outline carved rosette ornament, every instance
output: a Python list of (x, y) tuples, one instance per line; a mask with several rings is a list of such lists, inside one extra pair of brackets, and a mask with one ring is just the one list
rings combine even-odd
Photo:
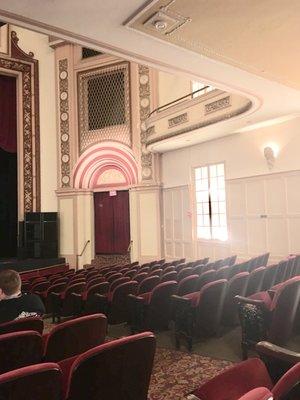
[(10, 39), (10, 56), (3, 55), (0, 59), (0, 68), (12, 73), (15, 72), (21, 73), (21, 95), (18, 101), (18, 107), (22, 116), (22, 134), (19, 138), (20, 142), (20, 146), (23, 150), (23, 169), (20, 174), (20, 178), (23, 182), (23, 190), (24, 212), (40, 211), (40, 135), (39, 112), (39, 83), (38, 60), (34, 59), (34, 55), (31, 51), (29, 55), (19, 48), (18, 43), (19, 40), (15, 32), (11, 32)]
[(60, 127), (60, 138), (61, 160), (61, 187), (70, 187), (70, 154), (69, 131), (69, 106), (68, 79), (68, 59), (63, 59), (59, 61), (59, 105)]
[(147, 149), (147, 137), (148, 135), (146, 126), (145, 121), (148, 117), (150, 113), (151, 98), (150, 83), (150, 71), (148, 67), (139, 64), (139, 95), (140, 113), (141, 135), (141, 155), (142, 181), (148, 181), (153, 179), (153, 156)]

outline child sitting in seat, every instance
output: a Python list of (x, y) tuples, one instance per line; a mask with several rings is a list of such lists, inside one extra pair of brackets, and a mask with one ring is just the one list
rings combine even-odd
[(45, 312), (45, 308), (40, 298), (34, 294), (22, 294), (21, 289), (21, 279), (19, 274), (13, 270), (4, 270), (0, 272), (0, 324), (21, 318), (37, 316), (42, 316)]

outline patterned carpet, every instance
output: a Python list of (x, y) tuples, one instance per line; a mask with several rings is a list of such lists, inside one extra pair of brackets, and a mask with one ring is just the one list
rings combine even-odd
[[(157, 347), (149, 392), (149, 400), (178, 400), (185, 399), (185, 395), (192, 391), (202, 383), (217, 375), (222, 370), (232, 365), (232, 362), (205, 357), (198, 354), (178, 351)], [(49, 332), (53, 326), (49, 320), (44, 322), (44, 333)], [(111, 338), (107, 338), (107, 341), (114, 340)]]
[(185, 399), (185, 395), (187, 394), (204, 382), (218, 374), (219, 372), (232, 364), (231, 362), (209, 358), (197, 354), (189, 353), (161, 348), (157, 348), (150, 386), (149, 395), (150, 400), (174, 400)]

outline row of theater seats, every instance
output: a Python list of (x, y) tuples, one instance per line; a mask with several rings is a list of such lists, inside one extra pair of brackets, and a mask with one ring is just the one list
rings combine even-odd
[(150, 332), (146, 332), (136, 335), (119, 339), (104, 343), (107, 325), (107, 319), (101, 313), (67, 321), (57, 326), (48, 334), (42, 335), (43, 327), (43, 321), (37, 318), (28, 318), (0, 325), (0, 398), (12, 400), (82, 400), (86, 399), (93, 400), (119, 399), (146, 400), (149, 386), (156, 344), (154, 335)]
[[(300, 255), (289, 257), (276, 265), (268, 266), (266, 272), (273, 271), (273, 278), (270, 280), (271, 284), (267, 287), (261, 285), (260, 291), (247, 297), (237, 296), (237, 300), (242, 331), (242, 341), (243, 359), (247, 358), (248, 354), (248, 350), (253, 348), (258, 341), (267, 339), (278, 345), (286, 345), (293, 333), (299, 333), (300, 327)], [(270, 279), (271, 274), (267, 275)]]
[(274, 345), (268, 342), (259, 342), (255, 349), (260, 358), (256, 357), (236, 364), (224, 371), (216, 377), (201, 385), (190, 394), (187, 398), (189, 400), (247, 400), (299, 400), (300, 396), (300, 353), (296, 353)]
[[(97, 314), (79, 318), (60, 324), (48, 334), (41, 335), (43, 331), (43, 321), (37, 318), (29, 318), (0, 325), (0, 398), (12, 400), (99, 400), (114, 399), (147, 400), (148, 391), (155, 350), (155, 337), (150, 331), (104, 343), (107, 322), (105, 315)], [(185, 397), (190, 400), (299, 400), (300, 362), (300, 354), (292, 352), (266, 342), (259, 342), (255, 349), (262, 359), (253, 358), (230, 367), (214, 378), (195, 389)]]
[[(248, 304), (257, 302), (257, 296), (261, 297), (268, 298), (266, 292), (260, 293), (262, 289), (266, 291), (273, 291), (280, 288), (280, 284), (284, 284), (272, 303), (272, 310), (280, 310), (274, 326), (273, 332), (280, 332), (280, 337), (287, 339), (291, 334), (299, 302), (297, 289), (292, 290), (292, 286), (297, 288), (299, 277), (290, 278), (299, 269), (300, 257), (289, 257), (276, 265), (257, 268), (250, 273), (241, 271), (229, 280), (223, 279), (214, 280), (204, 286), (199, 290), (184, 296), (173, 296), (174, 317), (175, 321), (175, 335), (177, 346), (179, 346), (181, 338), (185, 339), (190, 350), (194, 339), (205, 336), (211, 336), (220, 332), (220, 324), (233, 325), (237, 322), (237, 302), (239, 306), (239, 313), (243, 331), (243, 341), (249, 336), (253, 338), (258, 335), (258, 331), (253, 332), (254, 320), (262, 321), (260, 315), (258, 319), (249, 308)], [(290, 318), (284, 329), (279, 330), (283, 315), (281, 315), (283, 308)], [(284, 296), (289, 296), (293, 301), (286, 303)], [(242, 343), (244, 358), (246, 345)], [(266, 311), (263, 307), (260, 313), (265, 315)], [(235, 269), (236, 265), (227, 270)], [(258, 324), (258, 330), (263, 328)], [(265, 338), (260, 334), (261, 340)], [(247, 330), (251, 332), (246, 334)], [(281, 342), (276, 341), (279, 345)]]

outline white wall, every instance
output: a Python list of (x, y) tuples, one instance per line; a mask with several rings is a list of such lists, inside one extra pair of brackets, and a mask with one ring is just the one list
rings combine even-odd
[(158, 106), (162, 106), (192, 92), (191, 84), (190, 80), (184, 77), (171, 74), (159, 71), (158, 74)]
[[(300, 252), (300, 242), (297, 238), (297, 228), (300, 224), (300, 200), (299, 196), (300, 174), (300, 159), (298, 154), (300, 147), (300, 117), (289, 121), (238, 134), (164, 154), (162, 158), (162, 179), (164, 187), (164, 199), (165, 219), (164, 224), (166, 257), (171, 258), (183, 257), (192, 258), (199, 258), (203, 256), (209, 256), (213, 258), (220, 258), (231, 253), (237, 253), (240, 258), (246, 258), (264, 251), (271, 251), (273, 260), (279, 259), (291, 252)], [(189, 218), (194, 209), (194, 201), (192, 175), (193, 167), (217, 162), (225, 162), (229, 238), (228, 242), (196, 241), (193, 225), (195, 218), (193, 214), (191, 224)], [(263, 148), (272, 143), (278, 146), (279, 151), (273, 170), (269, 170), (263, 154)], [(186, 231), (189, 226), (190, 234)]]
[(227, 179), (232, 179), (270, 173), (263, 155), (263, 148), (270, 143), (278, 144), (279, 152), (274, 166), (273, 173), (300, 169), (300, 159), (299, 155), (300, 141), (300, 117), (289, 121), (243, 133), (233, 135), (190, 147), (166, 153), (162, 156), (163, 162), (162, 178), (165, 187), (169, 187), (186, 184), (190, 182), (191, 168), (196, 166), (223, 161), (225, 163)]
[(55, 64), (54, 51), (48, 44), (48, 36), (27, 30), (16, 26), (11, 26), (12, 30), (16, 31), (19, 41), (18, 46), (27, 53), (31, 50), (34, 54), (34, 58), (39, 59), (40, 119), (40, 140), (41, 180), (41, 211), (57, 211), (57, 200), (55, 192), (57, 188), (57, 144), (56, 121)]

